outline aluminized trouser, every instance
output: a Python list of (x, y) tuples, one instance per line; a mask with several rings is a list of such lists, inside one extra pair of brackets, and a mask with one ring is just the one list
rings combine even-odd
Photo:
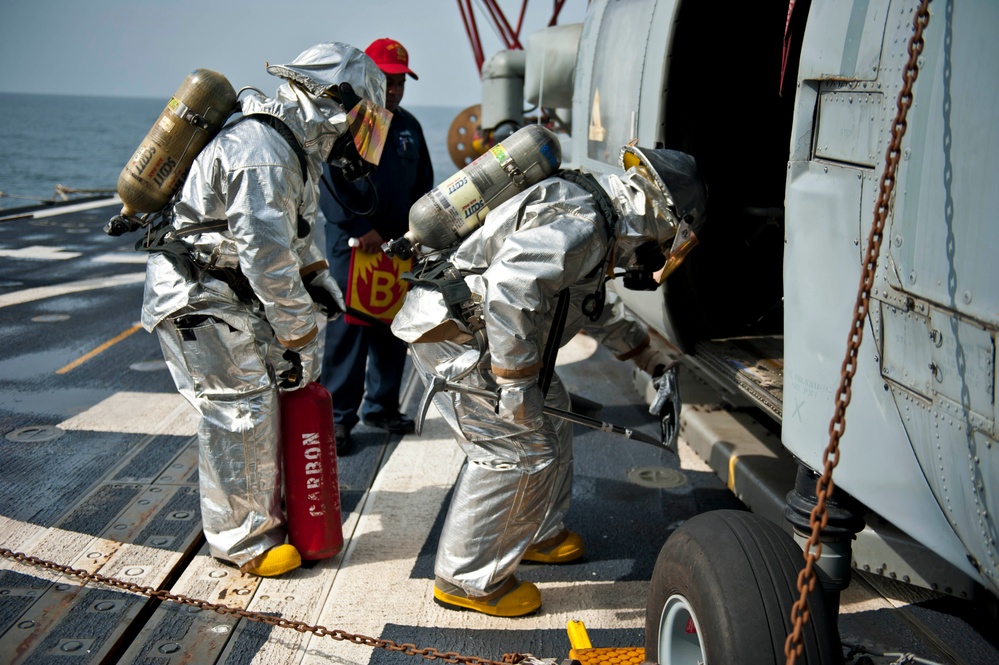
[(285, 521), (280, 506), (281, 490), (278, 392), (268, 367), (285, 350), (275, 342), (273, 331), (265, 319), (250, 312), (233, 307), (224, 312), (228, 321), (239, 321), (241, 330), (203, 312), (195, 312), (162, 321), (156, 329), (164, 357), (178, 390), (202, 414), (198, 430), (200, 499), (204, 533), (213, 556), (240, 565), (285, 541)]
[[(544, 427), (537, 431), (521, 433), (494, 413), (494, 404), (478, 398), (444, 392), (435, 395), (434, 403), (452, 430), (467, 459), (456, 482), (452, 500), (439, 542), (435, 565), (435, 574), (472, 595), (484, 595), (494, 591), (515, 572), (524, 553), (531, 544), (549, 539), (562, 532), (570, 500), (573, 470), (572, 425), (564, 420), (546, 417)], [(411, 350), (415, 368), (424, 379), (442, 372), (441, 365), (468, 352), (470, 348), (453, 342), (413, 343)], [(490, 371), (488, 354), (475, 370), (461, 381), (477, 388), (498, 389)], [(568, 393), (557, 376), (553, 376), (545, 405), (568, 410), (570, 405)], [(487, 430), (492, 436), (481, 436)]]

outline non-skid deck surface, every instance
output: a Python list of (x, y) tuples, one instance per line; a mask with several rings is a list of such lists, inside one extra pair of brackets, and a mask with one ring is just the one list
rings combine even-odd
[[(584, 620), (595, 646), (640, 647), (647, 587), (657, 552), (669, 531), (700, 508), (717, 505), (726, 492), (707, 470), (678, 473), (679, 462), (670, 452), (577, 426), (575, 493), (569, 526), (583, 535), (588, 553), (580, 563), (562, 566), (522, 565), (519, 575), (540, 585), (544, 608), (531, 618), (503, 619), (443, 609), (432, 602), (433, 558), (454, 482), (464, 458), (439, 415), (431, 408), (422, 436), (394, 437), (362, 426), (353, 432), (357, 450), (340, 460), (346, 546), (341, 554), (272, 580), (248, 576), (209, 557), (201, 535), (197, 487), (196, 418), (176, 394), (118, 393), (58, 425), (66, 432), (56, 440), (28, 444), (0, 441), (6, 472), (1, 478), (3, 547), (144, 586), (366, 636), (497, 660), (514, 651), (561, 659), (570, 649), (565, 628), (569, 619)], [(407, 656), (254, 622), (79, 581), (5, 559), (0, 564), (0, 661), (30, 663), (107, 662), (174, 663), (399, 663)], [(643, 410), (628, 377), (629, 367), (599, 352), (585, 363), (568, 362), (559, 371), (578, 395), (604, 404), (600, 417), (654, 433), (657, 426)], [(406, 400), (414, 407), (423, 386), (410, 378)]]

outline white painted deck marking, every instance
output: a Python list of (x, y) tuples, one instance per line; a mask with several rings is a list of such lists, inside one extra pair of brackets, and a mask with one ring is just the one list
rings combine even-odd
[(88, 210), (105, 207), (117, 204), (121, 205), (121, 199), (116, 194), (115, 196), (100, 200), (58, 207), (46, 210), (37, 211), (31, 214), (35, 218), (41, 218), (52, 217), (75, 212)]
[(61, 247), (45, 246), (40, 246), (35, 245), (17, 249), (0, 249), (0, 257), (7, 258), (13, 258), (33, 260), (65, 260), (81, 256), (80, 252), (70, 252)]
[(127, 253), (111, 253), (105, 254), (92, 258), (91, 261), (95, 263), (130, 264), (145, 264), (148, 254), (144, 252), (131, 252)]
[(145, 278), (144, 272), (117, 275), (104, 278), (90, 279), (43, 287), (37, 287), (0, 295), (0, 308), (68, 294), (80, 292), (143, 282)]
[(0, 215), (0, 221), (19, 219), (35, 219), (51, 217), (82, 211), (111, 206), (117, 204), (121, 204), (121, 200), (116, 194), (115, 196), (90, 202), (55, 207), (50, 209), (45, 209), (27, 213), (22, 213), (4, 216)]
[(190, 436), (197, 434), (198, 414), (179, 393), (153, 393), (119, 392), (88, 409), (58, 424), (60, 428), (67, 430), (147, 434), (163, 434)]

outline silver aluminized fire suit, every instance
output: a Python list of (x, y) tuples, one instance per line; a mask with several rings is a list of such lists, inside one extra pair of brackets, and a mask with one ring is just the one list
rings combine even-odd
[[(320, 368), (320, 315), (303, 278), (342, 305), (338, 288), (329, 275), (322, 248), (314, 244), (312, 231), (317, 215), (321, 162), (326, 160), (337, 138), (349, 131), (346, 108), (322, 92), (340, 83), (349, 83), (359, 97), (383, 106), (385, 88), (384, 75), (362, 51), (346, 45), (329, 43), (310, 48), (289, 65), (270, 67), (268, 71), (287, 80), (272, 99), (256, 93), (242, 99), (242, 114), (265, 114), (283, 121), (304, 151), (307, 174), (290, 142), (271, 126), (247, 119), (228, 125), (198, 154), (173, 209), (173, 228), (180, 232), (217, 221), (217, 229), (184, 236), (194, 265), (162, 252), (149, 255), (142, 313), (143, 327), (157, 332), (166, 362), (180, 393), (199, 411), (199, 476), (203, 528), (213, 556), (241, 565), (286, 540), (280, 501), (281, 489), (278, 395), (279, 381), (291, 390), (314, 379)], [(294, 387), (288, 379), (291, 371), (299, 375)], [(245, 282), (232, 281), (233, 274), (241, 274)]]
[[(542, 414), (543, 405), (569, 410), (569, 395), (555, 374), (545, 399), (538, 388), (538, 374), (560, 292), (568, 288), (569, 306), (559, 347), (584, 328), (620, 359), (648, 358), (649, 336), (645, 327), (625, 317), (620, 303), (606, 306), (595, 322), (583, 314), (583, 300), (597, 292), (610, 266), (624, 268), (632, 262), (637, 247), (650, 241), (667, 249), (677, 232), (678, 220), (671, 202), (646, 171), (631, 169), (621, 176), (607, 175), (598, 178), (619, 218), (610, 232), (593, 195), (577, 184), (558, 177), (543, 180), (491, 211), (480, 228), (470, 234), (448, 260), (461, 271), (474, 297), (481, 299), (486, 344), (481, 352), (470, 335), (449, 336), (450, 316), (438, 289), (414, 285), (392, 326), (395, 334), (410, 343), (415, 366), (424, 378), (436, 375), (500, 393), (499, 407), (488, 399), (455, 392), (439, 392), (433, 399), (467, 457), (456, 486), (439, 544), (435, 566), (436, 575), (474, 597), (493, 593), (514, 573), (527, 547), (560, 535), (570, 503), (573, 460), (571, 424)], [(690, 157), (675, 153), (684, 168), (695, 168)]]

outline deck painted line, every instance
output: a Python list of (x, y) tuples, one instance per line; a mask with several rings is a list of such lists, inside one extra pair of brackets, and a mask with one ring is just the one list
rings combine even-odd
[(48, 298), (86, 291), (145, 282), (145, 272), (137, 272), (118, 275), (104, 278), (90, 279), (43, 287), (37, 287), (0, 295), (0, 308), (11, 306)]
[(106, 207), (121, 203), (121, 199), (117, 196), (106, 198), (94, 201), (57, 207), (25, 213), (17, 214), (4, 217), (0, 217), (0, 222), (23, 219), (36, 219), (57, 216), (70, 213)]
[(113, 338), (107, 341), (80, 357), (56, 371), (55, 373), (59, 375), (65, 374), (110, 348), (114, 345), (130, 336), (142, 328), (141, 324), (137, 323)]
[(130, 264), (145, 264), (148, 256), (147, 252), (130, 252), (128, 253), (109, 253), (98, 256), (91, 259), (93, 263)]
[(107, 398), (90, 408), (58, 424), (61, 429), (101, 432), (131, 433), (156, 435), (161, 434), (192, 436), (197, 434), (198, 414), (179, 393), (154, 393), (120, 392)]
[[(104, 535), (95, 535), (67, 530), (57, 527), (45, 527), (22, 521), (0, 516), (0, 530), (4, 535), (3, 546), (12, 551), (44, 559), (79, 570), (115, 577), (118, 569), (126, 566), (108, 567), (108, 562), (123, 553), (130, 566), (136, 561), (158, 561), (164, 557), (175, 559), (181, 554), (167, 550), (110, 539)], [(84, 584), (79, 578), (68, 576), (31, 564), (0, 556), (0, 570), (15, 570), (31, 576), (66, 584), (79, 585)], [(168, 565), (146, 565), (142, 566), (145, 571), (161, 577), (174, 566)], [(123, 581), (142, 583), (134, 577)], [(141, 523), (137, 521), (135, 531), (141, 530)]]
[(32, 246), (15, 249), (0, 249), (0, 257), (5, 258), (9, 258), (35, 260), (64, 260), (76, 258), (82, 255), (80, 252), (73, 252), (67, 251), (62, 247), (42, 246), (34, 245)]

